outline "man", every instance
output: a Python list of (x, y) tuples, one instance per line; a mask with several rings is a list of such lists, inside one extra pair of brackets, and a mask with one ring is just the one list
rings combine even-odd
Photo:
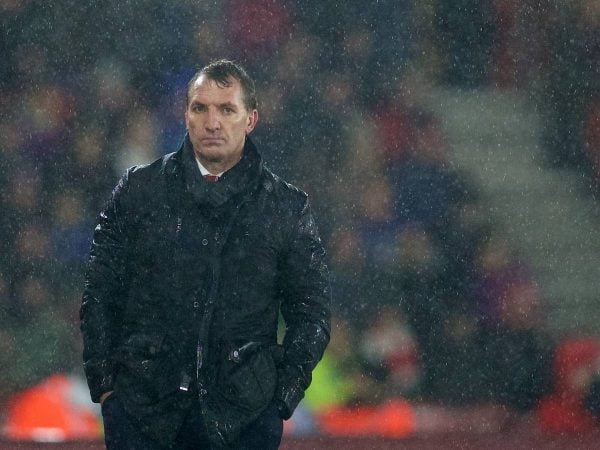
[[(102, 405), (108, 449), (277, 448), (282, 435), (282, 420), (290, 417), (311, 381), (311, 373), (329, 341), (329, 284), (323, 249), (306, 194), (278, 178), (267, 169), (249, 136), (258, 120), (254, 83), (239, 64), (218, 60), (199, 71), (189, 82), (185, 117), (187, 133), (181, 148), (149, 165), (130, 168), (116, 187), (95, 231), (81, 309), (81, 325), (84, 341), (84, 364), (92, 399)], [(276, 344), (279, 311), (285, 320), (286, 330), (282, 345)]]

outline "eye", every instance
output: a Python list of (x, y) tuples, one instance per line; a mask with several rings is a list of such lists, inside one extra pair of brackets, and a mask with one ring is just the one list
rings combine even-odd
[(222, 110), (224, 114), (233, 114), (235, 111), (232, 107), (224, 106)]

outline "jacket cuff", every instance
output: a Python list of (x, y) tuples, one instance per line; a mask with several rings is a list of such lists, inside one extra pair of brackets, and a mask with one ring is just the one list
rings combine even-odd
[(114, 378), (112, 374), (110, 374), (102, 377), (99, 383), (90, 384), (90, 389), (91, 397), (92, 401), (96, 403), (100, 403), (100, 399), (103, 393), (114, 390), (113, 385), (114, 387)]
[(289, 419), (304, 396), (304, 390), (301, 385), (300, 380), (294, 380), (289, 383), (280, 383), (277, 390), (276, 401), (277, 407), (281, 418), (285, 420)]

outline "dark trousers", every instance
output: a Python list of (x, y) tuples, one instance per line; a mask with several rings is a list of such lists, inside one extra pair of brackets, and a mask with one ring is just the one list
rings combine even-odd
[[(104, 420), (106, 450), (200, 450), (211, 449), (206, 433), (198, 404), (191, 409), (174, 443), (168, 447), (161, 446), (145, 434), (140, 431), (139, 423), (127, 413), (122, 406), (118, 395), (112, 394), (105, 401), (102, 406), (102, 413)], [(238, 440), (231, 448), (237, 450), (275, 450), (279, 448), (283, 430), (283, 422), (279, 415), (276, 407), (271, 404), (258, 419), (243, 430)]]

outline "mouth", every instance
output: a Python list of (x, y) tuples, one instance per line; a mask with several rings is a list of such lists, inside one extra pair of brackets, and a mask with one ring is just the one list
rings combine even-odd
[(205, 137), (207, 138), (202, 138), (201, 141), (204, 145), (221, 145), (224, 141), (225, 143), (225, 139), (221, 138), (213, 137)]

